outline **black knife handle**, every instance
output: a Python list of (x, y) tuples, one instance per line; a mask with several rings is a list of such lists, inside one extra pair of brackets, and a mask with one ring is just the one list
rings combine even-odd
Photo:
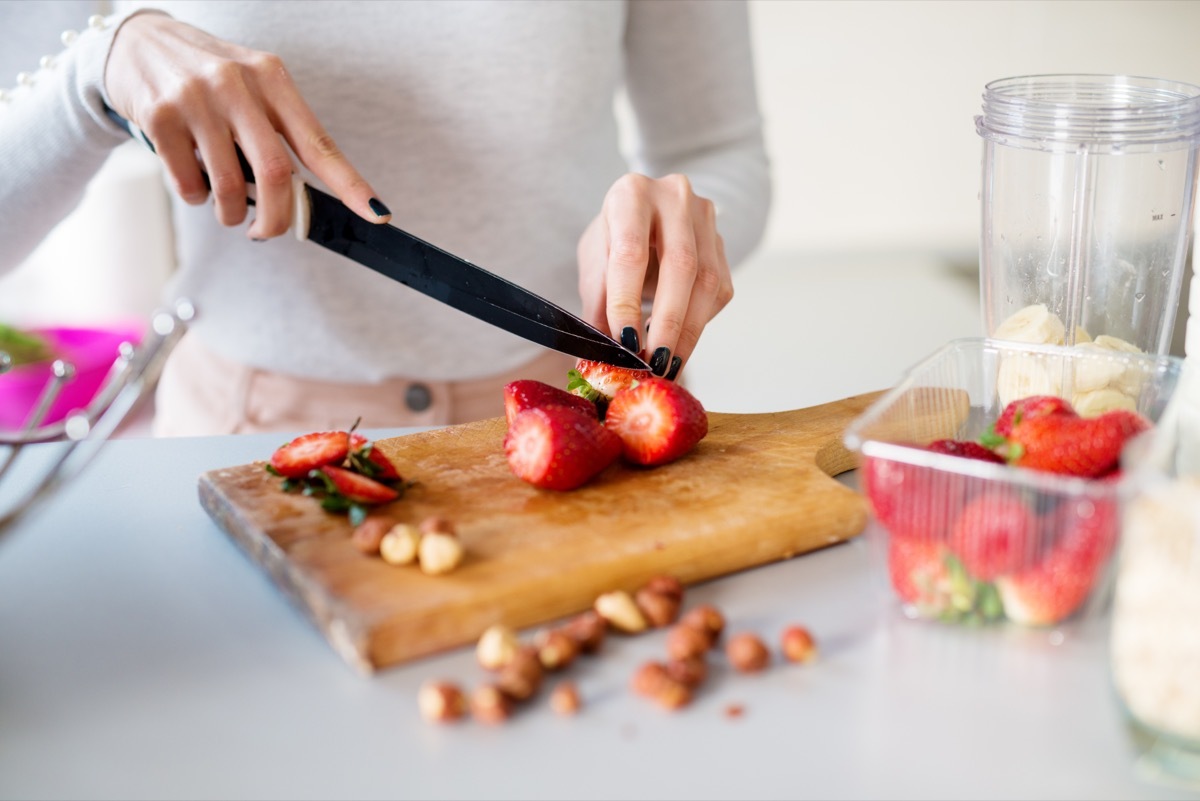
[[(139, 139), (152, 152), (156, 153), (156, 149), (144, 132), (137, 128), (104, 103), (104, 110), (107, 116), (116, 124), (127, 132), (131, 137)], [(239, 146), (235, 142), (235, 150), (245, 181), (251, 184), (255, 183), (254, 171)], [(201, 171), (207, 188), (212, 189), (207, 173)], [(254, 200), (248, 199), (252, 206)]]

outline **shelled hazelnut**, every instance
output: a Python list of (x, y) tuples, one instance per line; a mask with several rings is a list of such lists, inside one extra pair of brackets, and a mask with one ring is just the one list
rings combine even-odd
[(554, 629), (541, 632), (536, 639), (536, 647), (539, 660), (543, 668), (548, 671), (554, 671), (566, 668), (573, 662), (579, 652), (579, 647), (574, 640), (561, 630)]
[(665, 575), (658, 575), (649, 579), (642, 589), (672, 598), (678, 603), (682, 603), (684, 592), (683, 584), (673, 576)]
[(635, 693), (649, 699), (664, 709), (673, 710), (687, 705), (692, 699), (692, 689), (687, 685), (670, 675), (667, 667), (661, 663), (650, 661), (640, 666), (631, 679), (631, 686)]
[(564, 681), (555, 686), (550, 696), (550, 705), (555, 713), (566, 716), (575, 714), (581, 708), (581, 700), (574, 682)]
[(580, 652), (589, 654), (597, 652), (602, 645), (606, 634), (607, 622), (597, 613), (593, 610), (589, 610), (572, 618), (560, 629), (575, 641), (579, 648)]
[(422, 531), (418, 548), (418, 556), (421, 570), (430, 575), (441, 575), (452, 571), (460, 565), (465, 555), (465, 550), (461, 542), (452, 529), (448, 531), (436, 529), (426, 531), (426, 525), (422, 524)]
[(671, 624), (678, 618), (681, 600), (673, 595), (653, 589), (649, 585), (637, 590), (634, 599), (637, 607), (651, 627), (660, 628)]
[(470, 708), (473, 717), (480, 722), (491, 725), (496, 725), (504, 722), (512, 715), (512, 702), (497, 686), (490, 684), (478, 686), (472, 693), (470, 699)]
[(455, 721), (463, 717), (467, 708), (466, 700), (459, 686), (449, 681), (429, 681), (420, 688), (418, 695), (418, 707), (423, 718), (428, 721), (442, 723)]
[(395, 520), (387, 516), (381, 515), (372, 515), (363, 520), (353, 531), (351, 539), (355, 547), (361, 552), (368, 555), (376, 555), (380, 553), (381, 542), (387, 533), (395, 524)]
[(420, 537), (419, 531), (412, 525), (405, 523), (398, 523), (390, 528), (381, 539), (378, 549), (381, 556), (387, 563), (394, 565), (404, 565), (411, 564), (417, 560)]
[(680, 623), (708, 632), (713, 641), (719, 639), (725, 627), (725, 619), (721, 612), (714, 606), (706, 604), (691, 609), (681, 617)]
[(638, 633), (644, 631), (647, 627), (647, 621), (631, 596), (626, 592), (618, 590), (600, 595), (595, 601), (594, 606), (595, 611), (613, 627), (625, 633)]
[(509, 627), (498, 624), (490, 627), (481, 635), (476, 647), (476, 655), (479, 663), (485, 670), (499, 670), (509, 663), (521, 646), (516, 633)]
[(506, 695), (516, 701), (523, 701), (533, 696), (541, 686), (544, 674), (542, 666), (536, 653), (532, 648), (522, 647), (515, 652), (510, 660), (498, 673), (495, 680), (496, 686)]
[(667, 635), (666, 642), (667, 653), (673, 659), (684, 659), (702, 657), (712, 646), (712, 639), (707, 630), (679, 623), (672, 627)]
[(740, 672), (745, 673), (758, 672), (766, 668), (770, 661), (770, 653), (763, 641), (756, 635), (752, 633), (745, 632), (732, 636), (726, 646), (726, 655), (733, 667)]
[(781, 650), (784, 656), (789, 662), (806, 664), (815, 661), (818, 655), (818, 649), (814, 640), (807, 628), (797, 625), (793, 625), (786, 628), (781, 635)]
[(682, 659), (672, 659), (665, 664), (665, 671), (667, 676), (694, 690), (704, 682), (708, 674), (707, 664), (701, 656)]

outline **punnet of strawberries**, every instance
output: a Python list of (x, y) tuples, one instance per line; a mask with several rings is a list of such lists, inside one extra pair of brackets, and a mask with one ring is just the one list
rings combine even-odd
[[(1010, 402), (977, 441), (942, 439), (922, 446), (925, 451), (961, 459), (995, 464), (1000, 470), (940, 469), (927, 464), (868, 456), (863, 460), (863, 486), (877, 520), (887, 531), (887, 570), (892, 589), (912, 613), (949, 622), (974, 625), (1004, 621), (1033, 626), (1052, 626), (1080, 612), (1102, 580), (1118, 538), (1118, 508), (1113, 483), (1119, 476), (1119, 459), (1128, 440), (1152, 427), (1149, 420), (1133, 411), (1115, 410), (1091, 417), (1080, 416), (1067, 400), (1043, 394)], [(1021, 468), (1080, 479), (1066, 489), (1049, 490), (1035, 481), (1012, 481)]]

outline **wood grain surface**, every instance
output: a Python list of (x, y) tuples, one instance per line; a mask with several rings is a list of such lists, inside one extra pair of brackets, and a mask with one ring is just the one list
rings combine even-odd
[(345, 660), (365, 672), (475, 641), (485, 628), (498, 621), (520, 629), (587, 609), (599, 593), (619, 588), (633, 590), (654, 574), (670, 573), (687, 584), (807, 552), (849, 539), (862, 531), (868, 515), (864, 499), (831, 477), (856, 466), (840, 440), (847, 425), (879, 396), (871, 393), (801, 410), (761, 414), (710, 414), (710, 433), (690, 454), (675, 463), (648, 469), (616, 464), (584, 487), (565, 493), (536, 489), (511, 475), (503, 452), (504, 420), (499, 418), (380, 441), (378, 445), (416, 485), (386, 510), (399, 519), (416, 523), (434, 513), (453, 520), (469, 554), (462, 567), (450, 574), (431, 578), (414, 566), (392, 566), (353, 548), (347, 518), (323, 512), (313, 499), (282, 492), (260, 462), (207, 472), (198, 481), (203, 508), (313, 621)]

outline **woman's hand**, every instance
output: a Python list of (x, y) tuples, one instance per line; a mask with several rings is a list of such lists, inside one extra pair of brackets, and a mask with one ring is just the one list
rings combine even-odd
[[(600, 212), (581, 237), (577, 251), (584, 316), (591, 323), (617, 337), (628, 349), (649, 353), (653, 373), (673, 379), (691, 355), (706, 324), (732, 300), (733, 287), (721, 237), (717, 232), (713, 202), (696, 195), (686, 177), (677, 174), (654, 180), (638, 174), (626, 174), (610, 188)], [(639, 335), (642, 330), (642, 300), (653, 301), (644, 344)]]
[(138, 126), (154, 145), (179, 195), (191, 205), (202, 204), (209, 194), (200, 171), (206, 172), (212, 187), (217, 219), (226, 226), (239, 225), (247, 216), (246, 186), (234, 147), (239, 144), (253, 170), (256, 187), (256, 218), (246, 231), (250, 238), (263, 239), (286, 233), (291, 221), (293, 161), (283, 143), (349, 207), (370, 222), (386, 222), (391, 216), (367, 182), (344, 157), (301, 96), (279, 57), (228, 43), (161, 13), (142, 13), (128, 19), (115, 37), (105, 71), (106, 90), (115, 111)]

